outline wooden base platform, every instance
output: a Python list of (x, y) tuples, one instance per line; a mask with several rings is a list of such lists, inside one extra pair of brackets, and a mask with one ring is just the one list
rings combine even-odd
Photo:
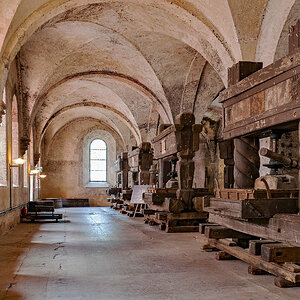
[(275, 281), (275, 285), (281, 287), (289, 287), (300, 286), (300, 248), (293, 245), (272, 240), (263, 240), (258, 238), (223, 226), (208, 223), (206, 224), (202, 224), (199, 231), (205, 235), (207, 242), (202, 246), (202, 250), (215, 249), (222, 251), (217, 253), (216, 259), (221, 260), (237, 258), (249, 264), (249, 273), (255, 275), (260, 275), (268, 273), (276, 276)]
[(61, 220), (63, 216), (62, 214), (50, 213), (37, 213), (39, 214), (32, 213), (28, 213), (25, 218), (26, 219), (31, 221), (40, 220), (44, 220), (49, 219), (56, 220), (57, 223), (60, 218)]
[[(161, 212), (157, 212), (150, 210), (144, 211), (145, 215), (144, 222), (152, 226), (158, 225), (159, 229), (164, 230), (168, 233), (185, 232), (198, 232), (199, 228), (199, 223), (206, 222), (207, 218), (207, 214), (204, 212), (189, 212), (177, 213)], [(145, 213), (148, 212), (148, 214)]]
[(209, 213), (209, 222), (218, 224), (244, 233), (262, 238), (267, 239), (291, 243), (297, 245), (296, 246), (300, 244), (300, 215), (292, 214), (276, 214), (273, 218), (267, 219), (250, 220), (246, 221), (224, 216), (214, 213)]
[(124, 205), (122, 204), (124, 203), (113, 203), (110, 207), (115, 210), (119, 210), (122, 209)]

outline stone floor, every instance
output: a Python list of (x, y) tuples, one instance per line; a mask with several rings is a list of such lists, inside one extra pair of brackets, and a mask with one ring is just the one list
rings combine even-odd
[(0, 299), (161, 299), (299, 299), (300, 288), (280, 289), (273, 285), (273, 275), (253, 276), (247, 274), (247, 265), (240, 261), (215, 261), (215, 253), (200, 252), (201, 238), (198, 233), (185, 233), (167, 234), (143, 223), (141, 219), (133, 220), (108, 208), (64, 208), (65, 219), (62, 223), (19, 224), (15, 230), (0, 239)]

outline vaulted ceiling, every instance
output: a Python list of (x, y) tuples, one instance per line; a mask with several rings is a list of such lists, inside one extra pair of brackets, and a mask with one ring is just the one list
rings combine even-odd
[(148, 129), (156, 127), (158, 123), (172, 123), (176, 115), (182, 111), (194, 111), (198, 123), (210, 109), (218, 109), (218, 105), (211, 105), (221, 89), (227, 86), (227, 68), (241, 60), (261, 61), (266, 65), (287, 54), (287, 41), (288, 27), (297, 20), (300, 10), (300, 0), (177, 0), (9, 0), (0, 0), (0, 43), (1, 49), (0, 72), (1, 89), (3, 89), (11, 61), (18, 55), (23, 101), (27, 102), (30, 126), (34, 126), (38, 146), (44, 138), (51, 139), (63, 126), (77, 119), (88, 118), (99, 120), (106, 124), (128, 145), (132, 136), (138, 145), (142, 141), (150, 139), (155, 132)]

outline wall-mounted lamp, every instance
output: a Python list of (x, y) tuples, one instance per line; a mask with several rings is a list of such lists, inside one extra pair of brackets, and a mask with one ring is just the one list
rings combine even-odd
[(13, 160), (13, 164), (9, 164), (9, 177), (10, 193), (10, 209), (12, 209), (12, 168), (15, 167), (19, 167), (25, 163), (26, 161), (26, 160), (22, 158), (18, 158)]
[(47, 177), (47, 175), (45, 174), (40, 173), (40, 175), (39, 173), (37, 180), (38, 178), (38, 201), (40, 197), (40, 179), (43, 179)]
[(36, 175), (41, 172), (40, 171), (39, 169), (35, 169), (30, 171), (30, 175)]
[(25, 159), (21, 158), (16, 158), (18, 159), (14, 159), (13, 162), (15, 164), (19, 166), (24, 164), (26, 161)]

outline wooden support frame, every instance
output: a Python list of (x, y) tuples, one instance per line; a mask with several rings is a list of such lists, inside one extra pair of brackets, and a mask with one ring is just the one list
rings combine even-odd
[(284, 266), (286, 265), (280, 265), (276, 263), (272, 262), (268, 262), (264, 260), (260, 257), (252, 254), (246, 249), (236, 246), (229, 246), (227, 242), (221, 239), (208, 239), (207, 242), (211, 247), (217, 248), (222, 251), (224, 251), (229, 254), (249, 264), (250, 265), (263, 270), (269, 273), (282, 278), (292, 283), (300, 283), (300, 272), (293, 272), (289, 269)]

